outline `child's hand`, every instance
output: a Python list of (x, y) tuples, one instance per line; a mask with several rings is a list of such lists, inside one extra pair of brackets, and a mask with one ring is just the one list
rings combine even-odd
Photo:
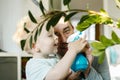
[(76, 72), (72, 72), (67, 78), (67, 80), (80, 80), (79, 76), (81, 72), (82, 71), (78, 71)]
[(79, 38), (81, 39), (74, 41), (76, 42), (72, 42), (68, 44), (68, 50), (70, 50), (76, 53), (76, 54), (83, 51), (84, 50), (86, 45), (87, 45), (87, 41), (85, 40), (85, 36), (84, 38)]

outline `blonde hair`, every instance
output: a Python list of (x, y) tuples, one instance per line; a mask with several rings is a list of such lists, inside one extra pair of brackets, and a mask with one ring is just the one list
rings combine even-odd
[[(29, 52), (29, 53), (33, 53), (32, 49), (30, 47), (30, 41), (29, 43), (30, 38), (30, 36), (29, 38), (30, 33), (27, 33), (24, 29), (25, 22), (26, 24), (25, 28), (28, 28), (26, 29), (30, 31), (30, 32), (34, 30), (32, 29), (35, 29), (38, 25), (39, 23), (44, 22), (45, 17), (44, 16), (38, 17), (36, 19), (38, 23), (38, 24), (33, 23), (30, 19), (29, 16), (26, 16), (24, 17), (18, 22), (16, 31), (13, 37), (13, 39), (17, 44), (17, 45), (21, 47), (21, 42), (20, 44), (21, 40), (26, 40), (26, 42), (23, 50)], [(61, 17), (61, 18), (58, 23), (63, 23), (64, 19), (64, 17)], [(47, 25), (45, 24), (49, 21), (46, 21), (43, 26), (44, 27)], [(33, 41), (32, 45), (36, 44), (34, 42)], [(33, 35), (35, 34), (34, 32)]]
[[(29, 37), (27, 36), (31, 35), (25, 31), (24, 28), (25, 23), (27, 25), (25, 26), (29, 31), (33, 31), (33, 30), (38, 24), (33, 23), (30, 19), (29, 16), (26, 16), (24, 17), (18, 22), (16, 31), (14, 35), (13, 36), (13, 40), (18, 44), (16, 45), (20, 46), (20, 41), (25, 39)], [(28, 51), (27, 52), (31, 51), (31, 49), (29, 45), (29, 41), (27, 39), (26, 41), (26, 45), (25, 43), (24, 51)], [(40, 19), (43, 19), (39, 17), (36, 19), (38, 23), (39, 21), (40, 23)]]

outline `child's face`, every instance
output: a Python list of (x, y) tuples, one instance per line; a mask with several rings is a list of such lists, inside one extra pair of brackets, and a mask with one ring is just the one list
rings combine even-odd
[(58, 38), (57, 37), (54, 33), (54, 28), (53, 30), (52, 26), (48, 32), (44, 26), (41, 32), (40, 36), (39, 36), (36, 44), (37, 46), (40, 50), (40, 52), (46, 55), (48, 54), (55, 53), (53, 54), (57, 53), (58, 42)]

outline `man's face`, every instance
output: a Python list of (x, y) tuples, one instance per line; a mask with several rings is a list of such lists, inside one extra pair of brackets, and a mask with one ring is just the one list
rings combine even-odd
[(62, 21), (64, 22), (58, 22), (58, 23), (54, 28), (55, 33), (58, 37), (59, 46), (58, 49), (58, 54), (60, 54), (62, 56), (66, 53), (67, 49), (67, 43), (66, 42), (68, 37), (72, 34), (73, 34), (74, 30), (72, 24), (71, 26), (70, 22), (66, 22)]

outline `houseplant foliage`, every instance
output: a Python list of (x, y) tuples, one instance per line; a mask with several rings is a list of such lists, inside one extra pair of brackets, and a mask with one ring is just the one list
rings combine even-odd
[[(70, 18), (79, 13), (83, 12), (87, 13), (86, 15), (82, 15), (82, 16), (76, 27), (77, 30), (82, 31), (86, 30), (88, 28), (93, 24), (101, 24), (108, 25), (117, 26), (115, 27), (120, 28), (120, 20), (118, 20), (116, 21), (111, 18), (105, 10), (101, 9), (99, 12), (91, 10), (75, 9), (70, 9), (69, 3), (70, 5), (71, 0), (63, 0), (63, 4), (68, 7), (68, 9), (63, 11), (59, 10), (55, 10), (53, 6), (53, 0), (50, 0), (52, 10), (51, 11), (47, 11), (43, 5), (42, 0), (38, 0), (40, 1), (38, 2), (35, 0), (32, 1), (36, 1), (37, 5), (40, 9), (41, 13), (42, 12), (44, 19), (39, 23), (37, 21), (31, 12), (32, 11), (28, 11), (28, 14), (32, 22), (37, 24), (37, 25), (34, 30), (30, 32), (25, 26), (27, 25), (24, 25), (24, 29), (26, 32), (32, 34), (28, 36), (29, 37), (23, 40), (21, 40), (21, 47), (23, 51), (24, 49), (24, 47), (26, 43), (26, 40), (29, 40), (29, 45), (31, 49), (32, 47), (32, 43), (35, 42), (36, 42), (38, 34), (39, 36), (41, 31), (41, 30), (45, 22), (48, 21), (46, 27), (47, 31), (48, 29), (49, 31), (50, 27), (54, 27), (58, 22), (61, 17), (64, 16), (65, 18), (64, 22), (65, 21), (71, 20), (70, 19)], [(94, 42), (91, 43), (92, 47), (94, 48), (92, 54), (95, 56), (99, 56), (99, 63), (102, 63), (104, 59), (105, 55), (105, 49), (110, 46), (117, 44), (120, 44), (120, 38), (116, 35), (117, 34), (113, 31), (111, 35), (112, 38), (110, 39), (109, 40), (106, 36), (102, 35), (100, 37), (100, 41)], [(113, 24), (114, 21), (114, 25)], [(118, 2), (119, 4), (119, 1)], [(118, 7), (118, 4), (117, 5)], [(33, 34), (34, 33), (36, 34)]]

